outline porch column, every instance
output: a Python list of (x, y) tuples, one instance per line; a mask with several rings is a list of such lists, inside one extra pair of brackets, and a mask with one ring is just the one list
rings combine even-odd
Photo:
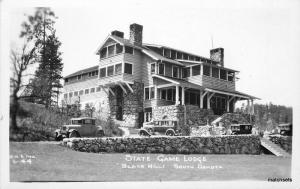
[(230, 103), (234, 98), (234, 96), (230, 97), (228, 95), (227, 102), (227, 112), (231, 111), (230, 110)]
[(158, 90), (156, 84), (154, 87), (154, 99), (156, 100), (158, 95), (156, 94), (158, 94)]
[(179, 99), (179, 85), (176, 85), (176, 92), (175, 105), (179, 105), (180, 104)]
[(202, 95), (203, 93), (201, 89), (200, 92), (200, 108), (203, 109), (203, 99)]
[(210, 100), (215, 93), (213, 93), (207, 96), (207, 109), (210, 109)]
[(184, 105), (185, 105), (185, 87), (182, 87), (182, 91), (181, 100), (181, 104)]

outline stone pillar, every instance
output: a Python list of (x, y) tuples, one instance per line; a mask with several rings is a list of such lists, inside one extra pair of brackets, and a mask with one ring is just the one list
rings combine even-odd
[(175, 105), (179, 105), (180, 104), (179, 99), (179, 87), (180, 86), (176, 85), (176, 92)]
[(185, 87), (182, 87), (182, 91), (181, 100), (181, 104), (184, 105), (185, 105)]

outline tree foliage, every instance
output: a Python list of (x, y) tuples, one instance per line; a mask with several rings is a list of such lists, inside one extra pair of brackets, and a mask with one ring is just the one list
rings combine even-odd
[[(292, 109), (293, 108), (280, 105), (275, 105), (271, 103), (267, 104), (254, 104), (255, 121), (255, 125), (261, 130), (266, 130), (271, 131), (271, 130), (276, 128), (280, 123), (292, 123)], [(243, 112), (245, 113), (246, 108), (242, 106), (242, 107), (237, 109), (237, 112)]]

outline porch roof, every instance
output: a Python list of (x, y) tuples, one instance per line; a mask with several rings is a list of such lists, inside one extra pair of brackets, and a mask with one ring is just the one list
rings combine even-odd
[(167, 86), (177, 85), (189, 88), (192, 88), (207, 91), (209, 92), (222, 94), (239, 97), (243, 99), (256, 99), (260, 100), (261, 99), (256, 97), (237, 91), (233, 91), (217, 89), (214, 88), (204, 87), (200, 85), (189, 82), (183, 80), (171, 78), (155, 74), (153, 74), (152, 77), (160, 79), (171, 83), (171, 85), (170, 84), (160, 85), (163, 86)]
[(260, 100), (260, 98), (255, 97), (238, 91), (235, 91), (223, 90), (211, 88), (205, 88), (205, 91), (218, 93), (221, 94), (229, 95), (239, 97), (245, 99), (256, 99)]

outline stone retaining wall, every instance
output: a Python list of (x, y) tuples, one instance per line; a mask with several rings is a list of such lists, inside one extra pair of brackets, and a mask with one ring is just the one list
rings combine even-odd
[(152, 153), (175, 154), (260, 154), (260, 140), (258, 136), (254, 135), (235, 135), (237, 136), (227, 135), (229, 136), (207, 137), (172, 137), (160, 136), (148, 137), (126, 138), (121, 137), (101, 138), (65, 138), (61, 144), (74, 150), (84, 152), (92, 152), (97, 153), (102, 152), (125, 153)]
[(291, 154), (292, 152), (292, 137), (290, 136), (269, 136), (270, 141), (271, 141), (276, 144), (278, 145), (286, 151)]

